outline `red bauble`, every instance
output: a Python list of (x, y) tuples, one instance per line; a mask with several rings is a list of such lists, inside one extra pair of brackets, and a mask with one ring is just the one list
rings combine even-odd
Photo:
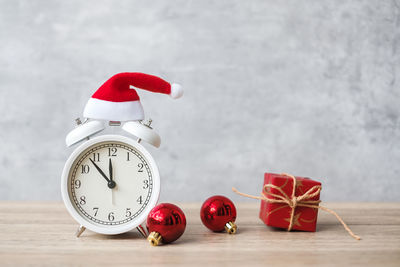
[(172, 242), (176, 240), (184, 233), (186, 225), (186, 220), (185, 216), (183, 212), (180, 208), (173, 204), (167, 203), (161, 203), (152, 209), (149, 214), (147, 220), (147, 226), (149, 230), (150, 234), (148, 239), (152, 245), (158, 245), (162, 242), (163, 243), (168, 243)]
[(236, 208), (231, 200), (223, 196), (218, 195), (208, 198), (203, 204), (200, 213), (201, 219), (204, 225), (208, 228), (213, 231), (218, 232), (225, 230), (230, 234), (236, 233), (237, 227), (234, 223), (236, 219)]

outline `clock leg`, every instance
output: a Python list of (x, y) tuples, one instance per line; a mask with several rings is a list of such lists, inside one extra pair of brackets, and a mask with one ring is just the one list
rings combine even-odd
[(86, 229), (84, 226), (80, 225), (77, 230), (75, 235), (77, 236), (75, 237), (80, 237), (80, 236)]
[(136, 228), (141, 234), (144, 238), (147, 238), (149, 234), (147, 229), (146, 222), (143, 223)]

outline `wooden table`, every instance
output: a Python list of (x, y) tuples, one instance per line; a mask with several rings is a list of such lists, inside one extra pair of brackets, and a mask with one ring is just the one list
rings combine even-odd
[(199, 216), (200, 204), (180, 204), (187, 217), (187, 229), (182, 238), (172, 244), (153, 248), (136, 232), (115, 236), (105, 236), (86, 231), (79, 239), (74, 236), (77, 226), (61, 203), (4, 202), (0, 202), (0, 265), (16, 266), (21, 265), (46, 265), (50, 266), (77, 265), (85, 266), (94, 265), (106, 265), (110, 266), (138, 264), (134, 266), (155, 265), (201, 265), (205, 266), (224, 265), (252, 266), (257, 265), (352, 265), (400, 266), (400, 203), (330, 203), (325, 205), (337, 211), (355, 232), (363, 238), (360, 242), (351, 238), (335, 218), (335, 217), (320, 210), (317, 233), (299, 232), (288, 232), (267, 227), (258, 218), (259, 202), (237, 204), (238, 216), (238, 234), (232, 235), (211, 232), (202, 225)]

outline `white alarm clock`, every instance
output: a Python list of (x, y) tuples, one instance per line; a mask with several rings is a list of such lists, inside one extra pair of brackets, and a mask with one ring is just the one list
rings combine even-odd
[[(168, 91), (164, 81), (157, 77), (139, 73), (122, 73), (114, 76), (105, 83), (91, 98), (85, 108), (84, 115), (87, 119), (82, 124), (77, 118), (77, 128), (70, 132), (66, 138), (67, 147), (82, 142), (72, 153), (66, 162), (61, 176), (61, 188), (62, 198), (69, 213), (80, 225), (77, 232), (78, 237), (87, 229), (102, 234), (120, 234), (136, 228), (145, 238), (148, 234), (145, 222), (151, 209), (156, 206), (160, 192), (160, 175), (155, 160), (140, 142), (144, 141), (156, 147), (160, 146), (161, 139), (151, 126), (151, 119), (147, 124), (138, 119), (143, 119), (143, 110), (135, 90), (132, 90), (132, 86), (154, 91), (154, 77), (156, 82), (161, 82), (162, 93), (177, 94), (177, 90), (183, 90), (177, 85), (173, 84)], [(108, 127), (117, 128), (122, 125), (121, 132), (129, 135), (121, 135), (113, 134), (99, 135), (106, 128), (105, 123), (108, 119)], [(121, 92), (126, 95), (126, 89), (134, 98), (127, 101), (115, 101), (115, 97), (121, 97)], [(104, 89), (108, 90), (107, 97), (111, 97), (112, 101), (96, 98), (96, 94), (101, 92), (104, 99)], [(148, 87), (145, 83), (149, 80), (153, 82)]]
[[(117, 234), (127, 232), (137, 227), (142, 234), (146, 234), (146, 227), (142, 225), (151, 209), (157, 204), (160, 191), (160, 177), (158, 168), (152, 156), (139, 142), (147, 139), (152, 145), (159, 146), (159, 136), (150, 130), (149, 125), (144, 125), (138, 122), (129, 122), (124, 125), (123, 129), (130, 133), (139, 135), (137, 140), (120, 135), (101, 135), (87, 141), (75, 149), (66, 162), (62, 175), (61, 191), (64, 202), (70, 214), (83, 227), (102, 234)], [(84, 124), (79, 126), (78, 130), (83, 133), (81, 137), (87, 138), (87, 129), (94, 126), (101, 128), (102, 124), (98, 121), (87, 122), (88, 127)], [(71, 140), (71, 134), (67, 138), (68, 144), (72, 144), (75, 140)]]

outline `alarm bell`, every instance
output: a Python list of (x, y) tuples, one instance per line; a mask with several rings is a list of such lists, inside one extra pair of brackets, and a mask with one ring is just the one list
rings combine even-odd
[(66, 137), (66, 143), (67, 147), (69, 147), (77, 143), (82, 140), (91, 136), (105, 129), (104, 123), (100, 121), (95, 120), (93, 121), (86, 122), (82, 124), (78, 118), (76, 121), (78, 125), (78, 127), (71, 131)]
[(131, 121), (127, 122), (123, 125), (122, 129), (131, 134), (137, 137), (158, 148), (160, 146), (161, 140), (159, 135), (150, 127), (151, 121), (151, 120), (146, 124), (144, 124), (138, 121)]

